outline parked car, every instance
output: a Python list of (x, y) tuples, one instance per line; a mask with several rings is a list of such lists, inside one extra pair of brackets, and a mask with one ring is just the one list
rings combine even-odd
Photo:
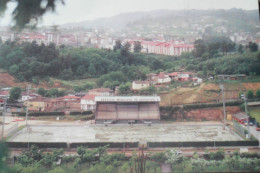
[(252, 126), (254, 125), (253, 122), (250, 122), (249, 125)]

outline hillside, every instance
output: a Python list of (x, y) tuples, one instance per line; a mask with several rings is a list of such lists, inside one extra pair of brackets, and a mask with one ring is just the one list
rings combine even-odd
[(74, 27), (97, 28), (109, 28), (116, 29), (117, 31), (121, 30), (123, 32), (117, 32), (118, 34), (123, 33), (134, 34), (138, 33), (144, 36), (154, 35), (159, 34), (163, 34), (167, 36), (180, 36), (187, 35), (194, 36), (199, 34), (203, 34), (206, 28), (209, 27), (208, 34), (216, 33), (221, 34), (226, 34), (230, 31), (234, 32), (249, 32), (253, 34), (259, 32), (259, 24), (258, 11), (254, 10), (248, 11), (240, 9), (220, 10), (191, 10), (159, 10), (144, 12), (134, 12), (122, 13), (111, 17), (96, 19), (96, 20), (77, 22), (79, 23), (70, 23), (60, 26), (63, 27)]
[[(217, 101), (222, 99), (222, 96), (220, 91), (219, 84), (213, 83), (204, 83), (200, 85), (200, 86), (188, 88), (183, 88), (181, 87), (173, 89), (168, 93), (160, 94), (161, 98), (161, 103), (159, 104), (163, 106), (172, 105), (190, 104), (195, 103), (213, 103)], [(224, 87), (226, 91), (225, 94), (225, 98), (228, 100), (238, 99), (239, 93), (241, 91), (253, 90), (255, 94), (256, 90), (260, 89), (260, 82), (254, 82), (242, 83), (236, 82), (238, 83), (226, 83), (225, 82)]]
[(147, 16), (135, 21), (128, 24), (126, 28), (127, 31), (137, 32), (141, 33), (145, 35), (153, 33), (154, 34), (162, 34), (174, 36), (190, 35), (192, 36), (204, 33), (209, 35), (218, 33), (221, 34), (226, 34), (230, 32), (248, 32), (255, 33), (259, 31), (259, 25), (258, 10), (248, 11), (237, 9), (232, 9), (230, 10), (200, 10), (178, 11), (173, 11), (167, 15), (163, 16)]

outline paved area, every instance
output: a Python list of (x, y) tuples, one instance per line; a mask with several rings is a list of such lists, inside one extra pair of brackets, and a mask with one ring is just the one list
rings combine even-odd
[(107, 126), (103, 125), (89, 124), (67, 125), (32, 125), (20, 131), (11, 138), (10, 137), (9, 141), (23, 142), (136, 142), (140, 141), (151, 142), (157, 142), (192, 141), (228, 141), (243, 140), (237, 135), (227, 127), (225, 128), (221, 125), (217, 124), (203, 125), (199, 124), (195, 125), (187, 124), (159, 124), (150, 126), (144, 125), (109, 125)]

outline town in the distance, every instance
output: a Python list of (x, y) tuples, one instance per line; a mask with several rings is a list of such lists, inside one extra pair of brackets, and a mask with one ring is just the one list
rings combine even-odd
[(245, 10), (232, 8), (228, 10), (160, 10), (121, 14), (111, 17), (88, 21), (51, 26), (39, 26), (33, 29), (24, 28), (20, 30), (0, 25), (0, 140), (0, 152), (4, 151), (0, 158), (0, 163), (7, 172), (29, 172), (114, 173), (138, 173), (205, 172), (260, 172), (260, 73), (260, 28), (258, 10)]

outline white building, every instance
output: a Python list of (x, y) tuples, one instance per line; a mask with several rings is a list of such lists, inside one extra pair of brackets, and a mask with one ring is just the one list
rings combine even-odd
[(132, 84), (132, 89), (135, 90), (141, 90), (141, 89), (149, 87), (150, 85), (149, 81), (133, 81)]
[(85, 95), (85, 96), (81, 98), (81, 103), (80, 101), (81, 106), (81, 110), (86, 111), (90, 110), (94, 110), (96, 108), (95, 95)]

